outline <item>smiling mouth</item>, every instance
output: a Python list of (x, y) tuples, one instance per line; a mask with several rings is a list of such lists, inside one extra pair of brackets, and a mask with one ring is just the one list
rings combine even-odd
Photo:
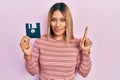
[(56, 32), (60, 32), (62, 29), (55, 29)]

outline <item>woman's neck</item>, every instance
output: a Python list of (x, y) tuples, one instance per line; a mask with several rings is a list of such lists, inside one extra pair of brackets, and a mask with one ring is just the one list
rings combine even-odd
[(65, 40), (65, 39), (64, 35), (59, 35), (61, 36), (56, 35), (52, 37), (54, 38), (52, 39), (57, 40)]

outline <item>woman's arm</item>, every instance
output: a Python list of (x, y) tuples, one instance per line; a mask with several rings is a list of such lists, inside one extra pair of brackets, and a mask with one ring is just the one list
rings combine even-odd
[(78, 58), (77, 63), (78, 61), (77, 66), (78, 64), (77, 69), (78, 73), (84, 77), (86, 77), (89, 73), (91, 69), (91, 65), (90, 54), (82, 53), (83, 52), (79, 53), (82, 55), (78, 55)]
[(90, 49), (92, 45), (92, 41), (87, 37), (88, 30), (88, 26), (87, 28), (86, 26), (83, 38), (80, 38), (80, 43), (79, 41), (80, 49), (80, 53), (77, 66), (79, 68), (77, 69), (79, 74), (80, 74), (84, 77), (86, 77), (90, 71), (91, 67), (90, 53)]
[(27, 59), (26, 55), (25, 58), (25, 66), (27, 70), (31, 75), (35, 75), (39, 70), (40, 69), (39, 56), (40, 52), (39, 54), (40, 51), (39, 50), (38, 41), (36, 40), (33, 47), (32, 55), (27, 57), (30, 57)]

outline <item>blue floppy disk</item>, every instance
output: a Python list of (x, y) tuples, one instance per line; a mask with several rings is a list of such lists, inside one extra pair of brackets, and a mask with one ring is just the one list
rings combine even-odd
[(26, 35), (30, 37), (31, 38), (40, 38), (41, 36), (40, 27), (40, 23), (27, 23), (25, 24), (26, 28)]

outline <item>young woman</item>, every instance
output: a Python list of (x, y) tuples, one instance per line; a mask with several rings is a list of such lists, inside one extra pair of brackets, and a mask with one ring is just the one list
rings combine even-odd
[(71, 13), (68, 7), (65, 3), (56, 3), (51, 7), (49, 12), (48, 14), (48, 18), (47, 33), (40, 38), (35, 40), (35, 42), (33, 48), (32, 47), (30, 43), (30, 39), (28, 36), (24, 36), (21, 41), (20, 44), (22, 50), (24, 54), (25, 61), (25, 65), (28, 72), (32, 75), (34, 75), (39, 72), (40, 76), (40, 80), (74, 80), (74, 75), (76, 71), (81, 75), (84, 77), (86, 77), (90, 71), (91, 67), (90, 53), (90, 49), (92, 45), (91, 39), (90, 41), (87, 36), (88, 28), (86, 27), (83, 38), (79, 39), (74, 38), (73, 33), (73, 23)]

